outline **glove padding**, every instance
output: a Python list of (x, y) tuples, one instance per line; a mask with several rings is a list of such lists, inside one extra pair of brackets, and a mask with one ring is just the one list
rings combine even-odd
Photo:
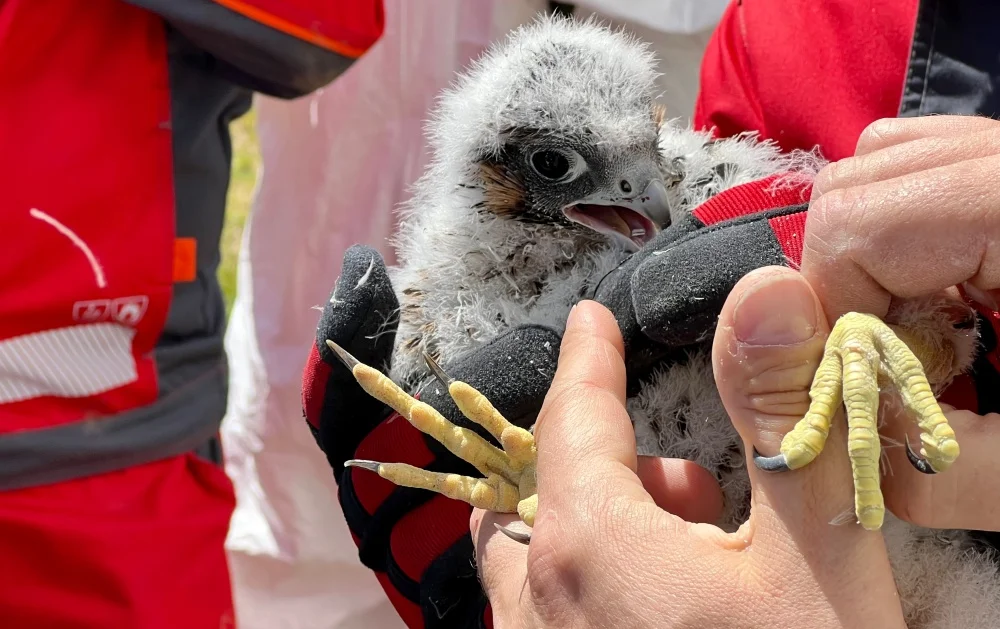
[(363, 363), (379, 368), (388, 364), (395, 341), (395, 325), (386, 325), (399, 310), (398, 300), (392, 289), (384, 263), (377, 251), (367, 247), (356, 246), (347, 251), (343, 259), (342, 272), (325, 307), (317, 328), (316, 341), (305, 369), (302, 393), (304, 414), (319, 445), (328, 458), (338, 484), (343, 471), (343, 462), (352, 457), (359, 443), (380, 422), (388, 416), (387, 407), (364, 391), (326, 343), (327, 339), (333, 340)]
[(711, 225), (683, 235), (640, 262), (631, 276), (631, 295), (637, 325), (646, 337), (656, 343), (675, 349), (708, 340), (714, 333), (719, 314), (728, 295), (740, 279), (755, 269), (775, 265), (798, 267), (801, 261), (801, 246), (807, 203), (754, 214)]

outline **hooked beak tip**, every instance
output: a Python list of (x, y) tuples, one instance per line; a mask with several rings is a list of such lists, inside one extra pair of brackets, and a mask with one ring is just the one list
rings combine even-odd
[(660, 179), (653, 179), (637, 198), (638, 204), (634, 209), (641, 211), (661, 229), (671, 224), (670, 206), (665, 185)]

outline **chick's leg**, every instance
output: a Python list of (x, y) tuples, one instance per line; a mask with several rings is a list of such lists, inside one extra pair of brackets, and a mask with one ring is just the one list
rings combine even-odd
[[(960, 452), (955, 436), (936, 400), (922, 365), (936, 357), (928, 355), (923, 363), (913, 351), (928, 354), (935, 350), (921, 344), (919, 337), (908, 335), (904, 329), (894, 330), (875, 316), (849, 312), (838, 320), (828, 339), (824, 356), (814, 378), (810, 392), (811, 403), (807, 415), (783, 438), (778, 456), (764, 457), (754, 452), (755, 465), (765, 471), (784, 471), (798, 469), (812, 462), (824, 448), (832, 420), (841, 404), (846, 408), (848, 427), (848, 450), (852, 465), (855, 491), (855, 512), (861, 525), (868, 530), (878, 530), (883, 523), (884, 505), (879, 483), (880, 444), (878, 431), (879, 379), (893, 386), (899, 393), (906, 411), (914, 417), (921, 432), (920, 457), (907, 447), (909, 459), (918, 470), (927, 473), (943, 472), (954, 462)], [(905, 343), (900, 337), (907, 338), (911, 344)]]
[(530, 432), (512, 424), (502, 416), (483, 394), (464, 382), (451, 380), (429, 357), (425, 357), (432, 370), (448, 387), (449, 393), (463, 415), (484, 428), (503, 446), (501, 450), (473, 431), (455, 425), (431, 406), (412, 397), (381, 372), (360, 362), (332, 341), (327, 341), (328, 346), (334, 351), (366, 392), (389, 406), (418, 429), (437, 440), (455, 455), (474, 466), (485, 478), (480, 478), (427, 471), (410, 465), (360, 460), (347, 460), (346, 465), (370, 470), (397, 485), (433, 491), (479, 508), (500, 513), (516, 513), (529, 526), (533, 526), (537, 505), (535, 473), (536, 449), (533, 436)]

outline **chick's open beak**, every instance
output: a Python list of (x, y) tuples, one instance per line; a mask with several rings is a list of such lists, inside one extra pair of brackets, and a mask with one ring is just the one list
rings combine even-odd
[(575, 202), (563, 208), (564, 215), (571, 220), (620, 241), (629, 249), (636, 250), (648, 242), (663, 228), (670, 225), (670, 208), (664, 183), (659, 179), (652, 179), (640, 193), (630, 196), (623, 196), (619, 190), (616, 197), (613, 191), (603, 190)]

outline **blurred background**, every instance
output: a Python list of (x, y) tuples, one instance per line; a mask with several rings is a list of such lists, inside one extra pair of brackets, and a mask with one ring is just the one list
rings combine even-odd
[(256, 113), (252, 110), (232, 125), (233, 154), (232, 181), (228, 194), (226, 210), (226, 218), (222, 238), (221, 257), (218, 275), (226, 300), (227, 312), (230, 312), (236, 293), (236, 276), (237, 262), (244, 225), (247, 219), (260, 165), (260, 150), (256, 130)]

